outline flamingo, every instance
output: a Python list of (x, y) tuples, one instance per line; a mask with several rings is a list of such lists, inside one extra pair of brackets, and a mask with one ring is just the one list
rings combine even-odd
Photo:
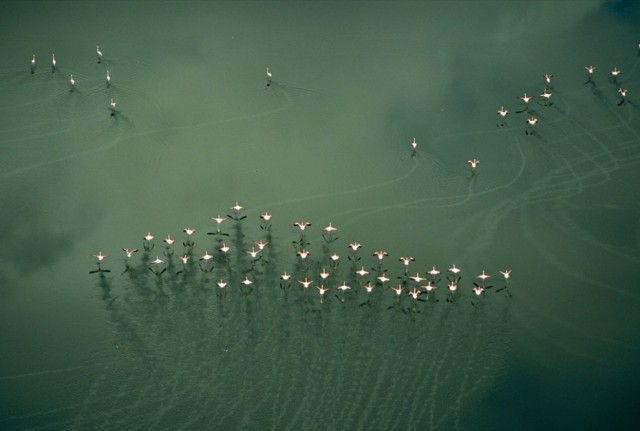
[(363, 268), (365, 267), (361, 267), (361, 269), (355, 272), (361, 277), (365, 277), (364, 276), (370, 273)]
[(370, 283), (368, 283), (362, 286), (366, 291), (369, 295), (372, 292), (375, 287), (376, 286)]
[(308, 279), (306, 276), (304, 280), (299, 280), (298, 283), (302, 284), (305, 289), (309, 287), (314, 281), (312, 280), (308, 280)]
[(280, 276), (281, 280), (285, 281), (289, 281), (291, 279), (291, 275), (289, 274), (286, 271)]
[(483, 269), (481, 274), (476, 276), (476, 278), (480, 279), (484, 282), (487, 279), (491, 277), (490, 275), (486, 274), (484, 270)]
[(316, 286), (316, 287), (318, 291), (322, 298), (329, 290), (329, 288), (327, 288), (322, 285), (321, 285)]
[(381, 261), (385, 258), (384, 257), (388, 256), (388, 254), (385, 250), (374, 251), (373, 255), (377, 257), (379, 261)]
[(399, 261), (403, 262), (404, 267), (408, 267), (411, 262), (415, 261), (415, 258), (409, 256), (407, 257), (401, 257), (400, 256)]
[(108, 259), (109, 255), (102, 254), (102, 253), (100, 250), (98, 254), (91, 255), (97, 260), (98, 263), (103, 262), (107, 257)]
[(304, 231), (307, 227), (311, 226), (311, 223), (307, 221), (304, 221), (300, 222), (295, 222), (293, 225), (299, 228), (300, 231)]
[(390, 280), (386, 275), (384, 272), (381, 276), (376, 277), (377, 280), (381, 282), (381, 284), (384, 284), (386, 282), (390, 281)]
[(510, 275), (512, 271), (511, 269), (508, 269), (504, 271), (499, 271), (503, 276), (506, 282), (508, 282)]
[(500, 122), (496, 125), (499, 127), (503, 127), (505, 124), (505, 119), (508, 114), (509, 111), (502, 106), (501, 106), (497, 113), (500, 117)]
[(408, 292), (408, 293), (414, 300), (418, 300), (421, 293), (417, 288), (414, 288), (414, 289)]
[(431, 270), (427, 271), (427, 272), (430, 276), (434, 277), (440, 274), (440, 271), (435, 268), (435, 266), (433, 266)]
[(548, 106), (548, 103), (551, 97), (552, 97), (552, 93), (548, 92), (546, 88), (545, 88), (542, 94), (539, 96), (545, 100), (545, 106)]
[(256, 245), (260, 251), (264, 250), (269, 244), (269, 242), (257, 241), (259, 242), (255, 242)]
[(419, 273), (415, 273), (417, 274), (414, 276), (409, 277), (414, 281), (419, 283), (427, 279), (420, 276)]
[(99, 47), (100, 46), (96, 46), (96, 50), (97, 58), (98, 63), (101, 63), (103, 56), (103, 54)]
[(133, 257), (134, 253), (138, 252), (138, 249), (136, 248), (128, 249), (130, 248), (124, 248), (122, 249), (125, 253), (127, 258), (129, 258)]
[(523, 101), (526, 105), (527, 104), (533, 99), (533, 96), (528, 96), (526, 92), (521, 96), (518, 98)]
[(467, 161), (467, 164), (469, 164), (472, 170), (473, 171), (474, 171), (480, 162), (479, 160), (474, 158)]
[(327, 278), (331, 275), (324, 269), (326, 268), (323, 268), (319, 275), (322, 280), (328, 279)]
[(397, 297), (400, 297), (404, 288), (402, 285), (399, 285), (396, 287), (391, 286), (390, 288), (396, 293)]

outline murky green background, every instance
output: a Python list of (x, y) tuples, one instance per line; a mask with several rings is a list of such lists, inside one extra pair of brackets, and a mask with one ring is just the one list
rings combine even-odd
[[(311, 2), (1, 2), (0, 12), (0, 430), (141, 429), (381, 429), (629, 429), (636, 425), (639, 346), (640, 204), (637, 173), (640, 165), (638, 3), (567, 1)], [(414, 256), (409, 272), (462, 267), (458, 294), (449, 304), (444, 276), (430, 301), (396, 300), (391, 289), (404, 274), (400, 256)], [(534, 99), (529, 112), (521, 112), (520, 94), (541, 94), (544, 73), (553, 73), (551, 106)], [(375, 278), (376, 249), (390, 253), (379, 268), (392, 280), (368, 296), (358, 285)], [(149, 262), (167, 252), (162, 239), (168, 234), (177, 239), (169, 268), (159, 277), (148, 271)], [(296, 255), (296, 220), (313, 222), (305, 237), (311, 256), (306, 266)], [(325, 284), (331, 289), (323, 303), (315, 288), (332, 252), (340, 254), (340, 263)], [(186, 253), (184, 227), (196, 228), (193, 264), (184, 273), (177, 256)], [(243, 222), (225, 221), (219, 236), (210, 217), (229, 214), (236, 201), (245, 207)], [(492, 275), (486, 295), (473, 306), (472, 284), (482, 269)], [(252, 265), (247, 252), (257, 240), (271, 240), (262, 260)], [(215, 255), (213, 272), (199, 271), (197, 258), (207, 250)], [(148, 231), (156, 235), (155, 248), (145, 255), (141, 239)], [(525, 119), (534, 114), (540, 119), (533, 136), (526, 135)], [(272, 230), (261, 230), (259, 213), (273, 213)], [(100, 277), (91, 254), (109, 253)], [(505, 128), (496, 127), (499, 106), (510, 109)], [(330, 222), (339, 229), (329, 243), (320, 235)], [(122, 247), (140, 248), (127, 269)], [(290, 288), (280, 289), (281, 272), (294, 274)], [(355, 240), (363, 244), (352, 262), (347, 245)], [(585, 65), (598, 66), (592, 83), (586, 83)], [(618, 86), (630, 89), (627, 102), (619, 106)], [(474, 176), (465, 162), (473, 157), (482, 160)], [(513, 269), (508, 291), (498, 270)], [(361, 281), (353, 272), (362, 265), (372, 273)], [(232, 248), (226, 259), (217, 250), (222, 240)], [(306, 276), (316, 281), (307, 291), (297, 282)], [(336, 288), (345, 281), (354, 288), (343, 296)], [(610, 69), (623, 70), (617, 83), (610, 82)], [(266, 66), (273, 72), (273, 84), (265, 87)], [(110, 117), (109, 99), (117, 101), (117, 113)], [(221, 277), (230, 283), (223, 291), (214, 284)], [(95, 45), (105, 53), (102, 63), (96, 61)], [(246, 276), (255, 282), (250, 290), (240, 283)], [(77, 81), (73, 92), (68, 85), (70, 73)], [(29, 69), (32, 54), (37, 56), (33, 75)]]

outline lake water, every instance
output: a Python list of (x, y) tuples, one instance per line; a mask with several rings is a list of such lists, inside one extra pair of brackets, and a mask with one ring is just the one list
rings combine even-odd
[[(0, 430), (223, 430), (631, 429), (635, 426), (640, 353), (640, 205), (638, 173), (640, 166), (640, 4), (625, 1), (265, 2), (0, 2), (0, 421)], [(427, 279), (433, 267), (442, 272), (432, 277), (437, 289), (414, 300), (407, 292), (428, 284), (407, 277), (416, 274)], [(258, 241), (270, 242), (254, 262), (249, 253)], [(122, 247), (140, 249), (128, 261)], [(496, 112), (502, 106), (509, 110), (503, 124)], [(546, 87), (553, 95), (547, 103), (539, 96)], [(534, 95), (526, 110), (519, 96)], [(584, 66), (598, 66), (590, 81)], [(110, 255), (98, 267), (94, 254)], [(312, 222), (303, 233), (293, 223)], [(168, 234), (177, 241), (171, 247), (162, 241)], [(226, 218), (217, 234), (215, 216)], [(479, 285), (487, 288), (478, 298), (472, 290)], [(513, 270), (507, 284), (499, 271)], [(414, 257), (406, 270), (400, 257)], [(330, 288), (323, 300), (316, 287)], [(481, 160), (473, 172), (467, 160)], [(199, 259), (209, 251), (214, 263)], [(197, 229), (190, 240), (182, 230)], [(455, 263), (459, 277), (447, 272)], [(272, 214), (268, 225), (258, 216)], [(184, 266), (178, 256), (192, 256)]]

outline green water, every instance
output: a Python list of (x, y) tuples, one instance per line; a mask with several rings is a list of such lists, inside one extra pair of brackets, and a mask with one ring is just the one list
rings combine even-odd
[[(0, 14), (0, 430), (161, 429), (364, 429), (631, 429), (635, 423), (639, 310), (640, 212), (637, 172), (640, 161), (638, 6), (632, 2), (457, 2), (1, 2)], [(421, 285), (405, 277), (401, 256), (413, 256), (407, 276), (439, 268), (436, 294), (415, 302), (406, 292)], [(535, 97), (526, 113), (518, 96), (543, 93), (545, 72), (554, 74), (549, 107)], [(224, 220), (220, 236), (211, 217), (232, 215), (235, 202), (245, 207), (242, 221)], [(457, 293), (450, 298), (446, 270), (454, 264), (462, 270)], [(471, 291), (483, 270), (491, 276), (480, 299)], [(330, 289), (323, 301), (316, 290), (323, 267), (332, 273), (323, 284)], [(270, 242), (256, 263), (246, 253), (258, 241)], [(500, 105), (510, 110), (504, 127), (496, 127)], [(185, 227), (196, 228), (193, 247), (185, 246)], [(261, 229), (260, 213), (272, 213), (271, 229)], [(155, 234), (153, 250), (143, 251), (143, 235)], [(214, 255), (212, 271), (199, 260), (206, 250)], [(98, 273), (93, 253), (110, 254)], [(122, 247), (141, 249), (127, 264)], [(590, 83), (583, 67), (593, 64), (599, 67)], [(311, 221), (303, 238), (293, 223)], [(608, 73), (616, 66), (623, 72), (615, 84)], [(620, 104), (619, 87), (629, 88), (627, 102)], [(540, 118), (529, 136), (526, 117)], [(339, 230), (330, 237), (322, 235), (329, 222)], [(301, 247), (312, 253), (306, 262), (295, 254)], [(513, 269), (508, 288), (499, 271)], [(377, 285), (370, 296), (360, 286), (369, 281)], [(466, 162), (474, 157), (482, 161), (473, 173)], [(170, 251), (162, 240), (168, 234), (177, 240)], [(178, 255), (193, 255), (184, 272)], [(380, 249), (390, 254), (380, 263), (372, 254)], [(307, 277), (315, 282), (306, 291), (298, 281)], [(226, 257), (217, 250), (223, 242), (232, 248)], [(400, 299), (390, 288), (406, 283)], [(356, 241), (363, 245), (354, 255), (347, 245)], [(280, 279), (284, 270), (293, 276), (289, 286)], [(339, 264), (332, 269), (329, 255), (339, 254)], [(370, 273), (360, 279), (354, 272), (363, 266)], [(337, 288), (344, 282), (353, 288), (344, 294)], [(113, 116), (108, 108), (111, 98), (118, 104)], [(383, 273), (392, 280), (383, 284), (375, 279)], [(266, 86), (267, 66), (274, 80)], [(150, 264), (158, 256), (169, 264)], [(96, 44), (105, 56), (97, 62)]]

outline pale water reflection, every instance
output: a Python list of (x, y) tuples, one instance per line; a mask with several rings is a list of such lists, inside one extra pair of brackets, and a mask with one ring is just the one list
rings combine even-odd
[[(0, 3), (0, 195), (0, 346), (0, 429), (630, 429), (637, 383), (640, 237), (638, 82), (638, 6), (632, 2), (432, 2), (226, 2)], [(311, 222), (304, 232), (293, 223)]]

